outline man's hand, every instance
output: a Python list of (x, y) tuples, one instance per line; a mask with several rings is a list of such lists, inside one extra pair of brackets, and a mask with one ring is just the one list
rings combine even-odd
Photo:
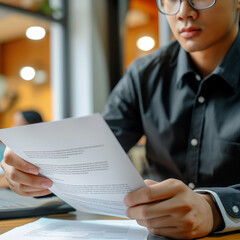
[(211, 198), (208, 194), (198, 194), (193, 191), (181, 181), (174, 179), (169, 179), (158, 183), (147, 179), (145, 182), (147, 186), (131, 193), (126, 196), (124, 200), (125, 205), (128, 207), (127, 212), (127, 216), (131, 219), (136, 219), (139, 225), (147, 227), (149, 231), (155, 234), (177, 239), (190, 239), (202, 237), (207, 235), (214, 231), (220, 225), (222, 220)]
[(0, 177), (0, 188), (9, 188), (9, 185), (5, 177), (5, 174), (1, 174)]
[(1, 166), (5, 172), (7, 180), (11, 189), (12, 190), (21, 195), (28, 196), (43, 196), (52, 193), (47, 189), (52, 186), (52, 182), (48, 179), (37, 175), (39, 174), (39, 169), (35, 166), (27, 162), (15, 154), (7, 147), (4, 153), (4, 158), (1, 163)]

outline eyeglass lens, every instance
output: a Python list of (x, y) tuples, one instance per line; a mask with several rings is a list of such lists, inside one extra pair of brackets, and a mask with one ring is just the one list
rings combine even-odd
[[(179, 11), (181, 4), (181, 0), (156, 0), (156, 3), (161, 13), (162, 12), (164, 14), (174, 15), (175, 14)], [(216, 0), (188, 0), (188, 2), (191, 6), (192, 7), (197, 10), (201, 10), (206, 9), (211, 7), (215, 4)]]

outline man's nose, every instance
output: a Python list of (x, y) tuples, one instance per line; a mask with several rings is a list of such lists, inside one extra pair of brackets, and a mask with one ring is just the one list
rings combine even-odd
[(180, 6), (179, 12), (177, 14), (178, 18), (185, 19), (191, 18), (195, 19), (198, 15), (198, 10), (193, 9), (187, 0), (182, 0)]

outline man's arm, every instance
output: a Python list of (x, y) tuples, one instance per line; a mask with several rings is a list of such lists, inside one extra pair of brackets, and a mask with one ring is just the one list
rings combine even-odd
[(107, 103), (102, 113), (103, 118), (111, 129), (121, 145), (127, 153), (130, 149), (130, 148), (134, 146), (143, 135), (143, 130), (142, 121), (140, 113), (139, 102), (136, 89), (136, 84), (135, 82), (137, 78), (136, 76), (133, 76), (133, 71), (130, 67), (122, 78), (118, 83), (111, 93)]

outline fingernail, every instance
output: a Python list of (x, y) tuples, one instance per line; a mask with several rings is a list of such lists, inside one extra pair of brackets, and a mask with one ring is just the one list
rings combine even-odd
[(27, 171), (32, 174), (37, 175), (39, 174), (38, 170), (35, 169), (35, 168), (31, 168)]
[(52, 185), (52, 183), (48, 181), (43, 181), (41, 184), (42, 187), (46, 188), (50, 188)]

